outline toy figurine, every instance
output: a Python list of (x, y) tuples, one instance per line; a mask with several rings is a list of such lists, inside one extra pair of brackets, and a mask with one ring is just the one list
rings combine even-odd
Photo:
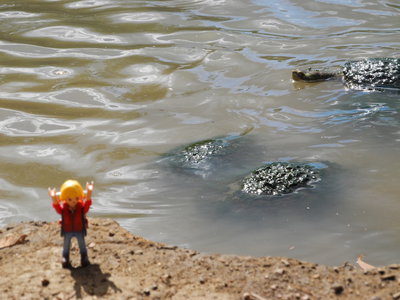
[(74, 236), (77, 240), (80, 248), (81, 262), (82, 268), (90, 264), (88, 257), (85, 240), (87, 225), (86, 213), (88, 212), (92, 202), (91, 196), (94, 188), (94, 182), (86, 183), (86, 195), (81, 185), (75, 180), (67, 180), (62, 185), (58, 194), (55, 188), (48, 188), (48, 195), (52, 198), (54, 210), (62, 216), (61, 223), (61, 235), (64, 237), (64, 241), (62, 255), (62, 268), (71, 268), (69, 256), (71, 240)]

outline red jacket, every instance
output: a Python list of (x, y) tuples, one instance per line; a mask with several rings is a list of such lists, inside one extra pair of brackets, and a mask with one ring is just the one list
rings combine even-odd
[[(89, 209), (92, 203), (91, 198), (83, 203), (78, 202), (73, 212), (66, 203), (61, 203), (53, 204), (54, 209), (60, 214), (62, 215), (62, 228), (63, 232), (81, 232), (85, 230), (86, 224), (81, 221), (86, 220), (85, 216)], [(84, 214), (82, 217), (82, 213)]]

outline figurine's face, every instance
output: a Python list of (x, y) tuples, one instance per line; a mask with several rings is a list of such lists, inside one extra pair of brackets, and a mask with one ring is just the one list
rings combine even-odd
[(80, 197), (69, 197), (65, 199), (65, 201), (68, 205), (71, 208), (75, 208), (80, 199)]

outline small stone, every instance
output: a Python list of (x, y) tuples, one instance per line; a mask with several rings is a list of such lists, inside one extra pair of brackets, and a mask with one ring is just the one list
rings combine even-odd
[(396, 280), (396, 276), (394, 275), (389, 275), (391, 274), (383, 276), (382, 275), (381, 280), (386, 281), (392, 281)]
[(392, 295), (392, 296), (394, 300), (396, 300), (400, 299), (400, 292), (398, 292)]
[(252, 300), (253, 298), (250, 294), (246, 293), (244, 294), (243, 295), (243, 300)]
[(281, 260), (281, 262), (285, 267), (289, 267), (290, 265), (290, 263), (286, 260)]
[(170, 281), (172, 277), (170, 274), (166, 274), (162, 276), (162, 279), (163, 283), (167, 284), (168, 286), (170, 283)]
[(149, 296), (150, 296), (151, 293), (149, 289), (147, 287), (143, 292), (144, 295)]
[(396, 270), (400, 269), (400, 265), (398, 264), (392, 264), (388, 266), (390, 270), (391, 269)]
[(349, 284), (353, 283), (353, 282), (352, 278), (347, 278), (347, 284)]
[(267, 263), (263, 264), (264, 269), (265, 268), (267, 268), (271, 267), (271, 264), (270, 263)]
[(277, 269), (276, 269), (274, 273), (278, 275), (283, 275), (285, 272), (285, 270), (279, 268)]
[(45, 279), (42, 280), (42, 285), (43, 287), (47, 287), (49, 284), (50, 283), (49, 280)]
[(342, 294), (344, 290), (343, 286), (341, 285), (335, 285), (333, 286), (332, 287), (332, 288), (335, 294), (338, 295)]

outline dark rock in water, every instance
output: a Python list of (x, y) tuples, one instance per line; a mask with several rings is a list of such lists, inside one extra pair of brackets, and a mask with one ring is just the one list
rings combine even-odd
[(291, 193), (300, 188), (311, 187), (311, 184), (321, 180), (320, 173), (318, 168), (310, 164), (287, 162), (274, 162), (265, 165), (257, 169), (244, 179), (242, 183), (242, 191), (250, 194), (261, 195), (279, 195)]
[(400, 58), (371, 58), (358, 61), (350, 61), (345, 63), (343, 70), (343, 76), (346, 86), (353, 89), (374, 88), (400, 88)]

